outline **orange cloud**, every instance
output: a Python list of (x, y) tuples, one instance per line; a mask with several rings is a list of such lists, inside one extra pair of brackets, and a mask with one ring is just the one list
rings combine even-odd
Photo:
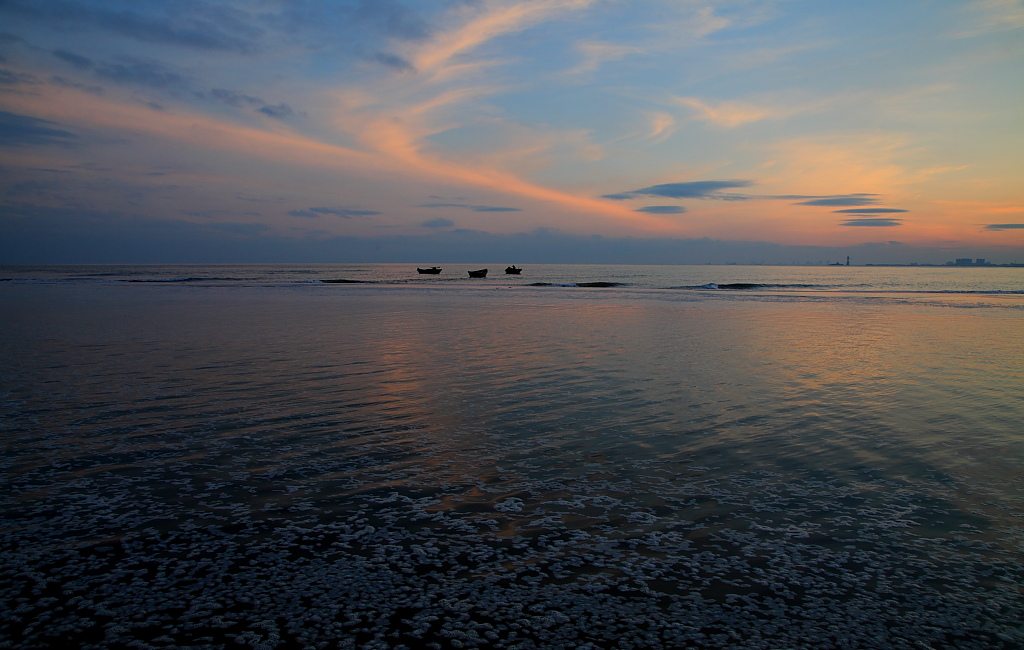
[[(791, 179), (800, 179), (800, 194), (844, 194), (857, 191), (868, 191), (879, 194), (894, 194), (900, 187), (922, 180), (921, 173), (902, 160), (906, 156), (909, 145), (908, 139), (899, 134), (875, 132), (866, 134), (836, 135), (791, 139), (773, 147), (771, 152), (774, 165), (768, 169), (774, 176), (762, 180), (763, 184), (787, 182)], [(792, 193), (794, 189), (788, 189), (784, 193)]]
[(117, 101), (67, 88), (51, 88), (44, 93), (9, 97), (5, 108), (69, 125), (140, 133), (216, 152), (258, 157), (269, 162), (316, 168), (343, 170), (346, 174), (367, 178), (385, 175), (391, 180), (404, 175), (413, 181), (471, 185), (507, 195), (551, 203), (589, 219), (600, 219), (610, 226), (626, 226), (654, 232), (679, 231), (679, 225), (667, 219), (635, 212), (619, 204), (569, 193), (537, 185), (505, 171), (464, 165), (425, 154), (421, 150), (422, 135), (430, 131), (426, 118), (432, 109), (448, 101), (440, 96), (422, 104), (406, 108), (402, 118), (379, 117), (359, 120), (363, 143), (369, 149), (358, 150), (310, 138), (271, 120), (259, 127), (239, 125), (184, 110), (156, 111), (144, 105)]
[(776, 116), (771, 110), (749, 104), (737, 102), (722, 102), (717, 105), (712, 105), (692, 97), (677, 97), (675, 102), (695, 110), (697, 119), (710, 122), (717, 125), (729, 128), (752, 122), (759, 121)]
[(566, 10), (582, 9), (592, 4), (595, 0), (535, 0), (528, 3), (517, 3), (510, 6), (503, 6), (493, 2), (487, 4), (485, 10), (462, 26), (444, 33), (437, 37), (431, 45), (420, 50), (412, 59), (414, 66), (419, 70), (427, 71), (442, 67), (458, 55), (468, 51), (495, 37), (520, 30), (544, 20), (558, 12)]

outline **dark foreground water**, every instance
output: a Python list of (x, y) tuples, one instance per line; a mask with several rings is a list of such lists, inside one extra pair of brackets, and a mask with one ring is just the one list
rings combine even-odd
[(0, 647), (519, 648), (1021, 648), (1024, 640), (1024, 309), (1010, 289), (928, 297), (874, 293), (743, 292), (587, 289), (552, 286), (437, 289), (414, 285), (13, 281), (0, 284), (0, 507)]

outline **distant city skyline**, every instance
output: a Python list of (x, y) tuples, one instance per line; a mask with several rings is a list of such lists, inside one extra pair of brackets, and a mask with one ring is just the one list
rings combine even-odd
[(185, 4), (108, 0), (8, 0), (0, 12), (0, 263), (336, 262), (713, 263), (811, 264), (853, 260), (853, 264), (940, 264), (968, 258), (1003, 264), (1024, 262), (1024, 5), (1018, 0), (823, 3), (806, 0), (651, 0), (642, 4), (605, 0), (364, 0), (232, 3), (225, 0), (191, 0)]

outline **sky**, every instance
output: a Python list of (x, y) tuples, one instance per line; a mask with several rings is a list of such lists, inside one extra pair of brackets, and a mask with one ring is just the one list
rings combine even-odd
[(851, 256), (854, 263), (940, 263), (969, 256), (999, 263), (1024, 262), (1024, 0), (923, 0), (836, 2), (790, 0), (0, 0), (0, 263), (355, 262), (825, 263)]

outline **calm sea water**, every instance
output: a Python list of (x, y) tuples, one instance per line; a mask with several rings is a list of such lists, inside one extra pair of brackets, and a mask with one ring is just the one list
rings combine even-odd
[(465, 272), (482, 266), (446, 265), (440, 276), (419, 276), (414, 265), (0, 267), (0, 437), (4, 450), (0, 472), (0, 647), (508, 648), (1024, 648), (1024, 268), (528, 266), (520, 277), (505, 277), (501, 263), (480, 281)]

